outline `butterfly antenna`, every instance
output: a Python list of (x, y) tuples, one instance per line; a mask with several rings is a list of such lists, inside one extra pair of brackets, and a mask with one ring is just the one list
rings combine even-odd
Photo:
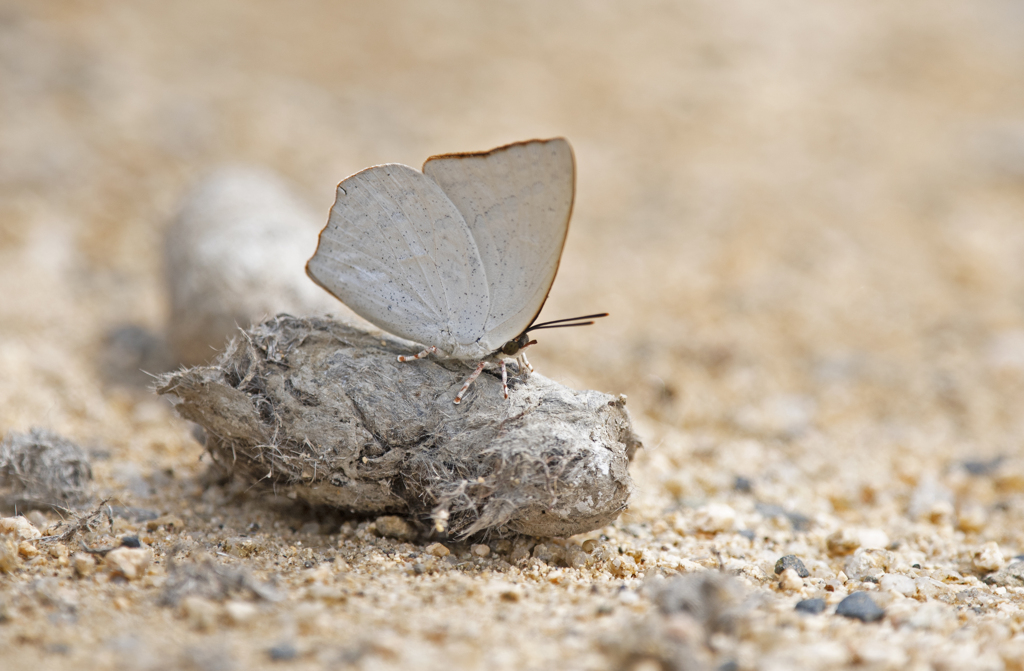
[(594, 319), (600, 318), (608, 316), (608, 313), (600, 313), (570, 318), (555, 320), (532, 325), (525, 332), (541, 329), (566, 327), (590, 325), (594, 323)]

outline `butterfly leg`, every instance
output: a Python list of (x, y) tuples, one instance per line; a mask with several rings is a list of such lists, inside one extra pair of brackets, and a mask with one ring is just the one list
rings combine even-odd
[(415, 355), (409, 356), (399, 355), (396, 359), (400, 362), (405, 362), (413, 360), (417, 360), (425, 357), (429, 354), (436, 354), (437, 350), (436, 346), (431, 346)]
[(532, 373), (534, 370), (532, 366), (527, 359), (524, 352), (520, 352), (517, 358), (519, 365), (521, 370), (525, 368)]
[(461, 403), (462, 398), (464, 394), (468, 389), (472, 383), (480, 374), (483, 370), (485, 365), (485, 361), (481, 361), (477, 366), (474, 371), (465, 382), (455, 398), (453, 403), (457, 404)]
[(502, 377), (502, 381), (503, 395), (505, 399), (509, 398), (507, 383), (507, 378), (506, 363), (504, 359), (501, 359), (500, 364), (501, 371)]

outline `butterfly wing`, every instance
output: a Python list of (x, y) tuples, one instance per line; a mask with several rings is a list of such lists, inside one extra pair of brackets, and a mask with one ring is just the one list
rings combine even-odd
[(482, 336), (489, 309), (488, 285), (479, 252), (465, 220), (438, 185), (414, 169), (397, 163), (371, 167), (346, 179), (338, 186), (336, 199), (327, 224), (320, 235), (317, 250), (306, 266), (309, 277), (367, 320), (388, 332), (450, 353)]
[(486, 345), (493, 350), (519, 335), (539, 314), (555, 277), (567, 232), (573, 204), (575, 185), (575, 164), (571, 145), (563, 138), (522, 142), (475, 154), (454, 154), (431, 157), (424, 165), (423, 173), (437, 183), (464, 218), (479, 249), (490, 297), (490, 307), (484, 326)]

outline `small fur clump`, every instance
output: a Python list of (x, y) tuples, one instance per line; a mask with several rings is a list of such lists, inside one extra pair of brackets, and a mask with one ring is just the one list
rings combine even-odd
[(89, 486), (92, 476), (91, 468), (86, 454), (78, 445), (46, 429), (34, 428), (27, 433), (10, 432), (0, 444), (0, 497), (5, 505), (23, 508), (69, 508), (81, 505), (89, 499)]

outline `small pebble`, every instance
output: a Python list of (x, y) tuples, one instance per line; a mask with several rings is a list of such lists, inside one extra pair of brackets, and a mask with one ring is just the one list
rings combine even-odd
[(280, 643), (267, 650), (267, 654), (272, 661), (286, 661), (294, 659), (299, 655), (297, 649), (292, 643)]
[(232, 624), (239, 625), (247, 624), (253, 620), (258, 613), (258, 608), (252, 603), (244, 601), (231, 600), (224, 603), (224, 610), (228, 619)]
[(121, 538), (121, 547), (136, 548), (141, 548), (141, 543), (138, 537), (134, 536), (125, 536)]
[(777, 560), (774, 570), (776, 574), (780, 574), (787, 569), (793, 569), (800, 578), (805, 578), (811, 576), (801, 559), (793, 555), (786, 555)]
[(448, 556), (450, 552), (447, 547), (440, 543), (433, 543), (425, 548), (425, 553), (438, 557), (443, 557)]
[(417, 535), (415, 528), (404, 518), (396, 516), (383, 516), (376, 519), (375, 524), (377, 533), (381, 536), (398, 540), (414, 540)]
[(499, 597), (502, 601), (511, 602), (518, 602), (522, 598), (519, 589), (515, 587), (505, 590), (500, 593)]
[(706, 533), (713, 533), (732, 530), (736, 521), (736, 512), (732, 507), (721, 503), (710, 503), (696, 510), (694, 522), (697, 530)]
[(917, 586), (914, 578), (906, 575), (896, 574), (886, 574), (879, 580), (880, 590), (887, 592), (895, 592), (910, 597), (914, 596), (917, 591)]
[(984, 578), (984, 582), (988, 584), (1004, 587), (1019, 587), (1024, 586), (1024, 560), (1016, 559), (1000, 570)]
[(0, 518), (0, 534), (13, 536), (18, 541), (35, 539), (41, 537), (41, 532), (30, 522), (24, 517), (20, 516), (12, 517)]
[(589, 558), (588, 554), (579, 546), (571, 546), (566, 550), (565, 557), (566, 563), (569, 567), (576, 568), (580, 568), (585, 566), (588, 564)]
[(18, 554), (22, 557), (29, 559), (36, 557), (40, 553), (33, 543), (26, 541), (21, 541), (18, 546)]
[(860, 548), (845, 562), (844, 573), (851, 579), (865, 581), (877, 582), (885, 573), (885, 569), (891, 567), (895, 561), (892, 552), (884, 550)]
[(597, 546), (597, 541), (593, 539), (589, 539), (584, 541), (581, 546), (583, 551), (590, 555), (596, 548)]
[(631, 557), (627, 555), (622, 556), (616, 557), (609, 562), (608, 569), (614, 575), (621, 578), (629, 578), (636, 575), (638, 568), (635, 560)]
[(513, 564), (521, 563), (530, 557), (532, 548), (529, 544), (519, 543), (512, 550), (508, 561)]
[(484, 544), (475, 544), (471, 546), (471, 550), (472, 554), (476, 556), (481, 558), (485, 558), (489, 557), (491, 552), (489, 546)]
[(915, 580), (916, 592), (917, 597), (924, 600), (933, 599), (941, 595), (947, 594), (952, 591), (952, 588), (937, 580), (927, 577), (920, 577)]
[(85, 553), (75, 553), (72, 557), (72, 563), (75, 572), (78, 577), (86, 577), (92, 574), (96, 568), (96, 562), (92, 555)]
[(972, 555), (972, 563), (975, 569), (982, 572), (990, 572), (999, 570), (1005, 563), (1005, 558), (996, 542), (988, 542), (975, 551)]
[(148, 548), (120, 547), (107, 553), (104, 562), (110, 571), (117, 575), (121, 575), (128, 580), (134, 580), (144, 575), (152, 560), (152, 551)]
[(779, 587), (781, 590), (789, 592), (794, 591), (798, 591), (803, 588), (803, 581), (795, 569), (787, 568), (780, 574)]
[(20, 566), (20, 562), (18, 554), (18, 546), (12, 539), (0, 537), (0, 573), (9, 573), (13, 572)]
[(884, 610), (878, 606), (867, 592), (859, 591), (851, 594), (842, 600), (838, 605), (836, 609), (836, 614), (841, 616), (860, 620), (864, 622), (874, 622), (881, 619), (884, 615)]
[(826, 538), (826, 546), (829, 554), (833, 556), (842, 556), (852, 554), (856, 549), (860, 547), (860, 539), (857, 533), (851, 529), (844, 528), (833, 533)]
[(537, 543), (533, 549), (532, 556), (551, 566), (563, 565), (565, 558), (565, 550), (561, 546), (551, 543)]
[(506, 539), (502, 539), (493, 542), (493, 546), (495, 553), (502, 555), (507, 555), (512, 552), (513, 547), (512, 543)]
[(819, 614), (824, 611), (826, 604), (825, 600), (820, 598), (812, 598), (799, 601), (795, 606), (795, 610), (799, 612), (811, 614)]
[(967, 504), (959, 512), (957, 518), (957, 525), (960, 530), (969, 533), (975, 533), (981, 531), (986, 525), (988, 521), (988, 515), (986, 509), (979, 505), (973, 505)]
[(618, 593), (618, 600), (625, 605), (634, 605), (640, 602), (640, 596), (635, 591), (626, 589), (628, 590), (623, 590)]

